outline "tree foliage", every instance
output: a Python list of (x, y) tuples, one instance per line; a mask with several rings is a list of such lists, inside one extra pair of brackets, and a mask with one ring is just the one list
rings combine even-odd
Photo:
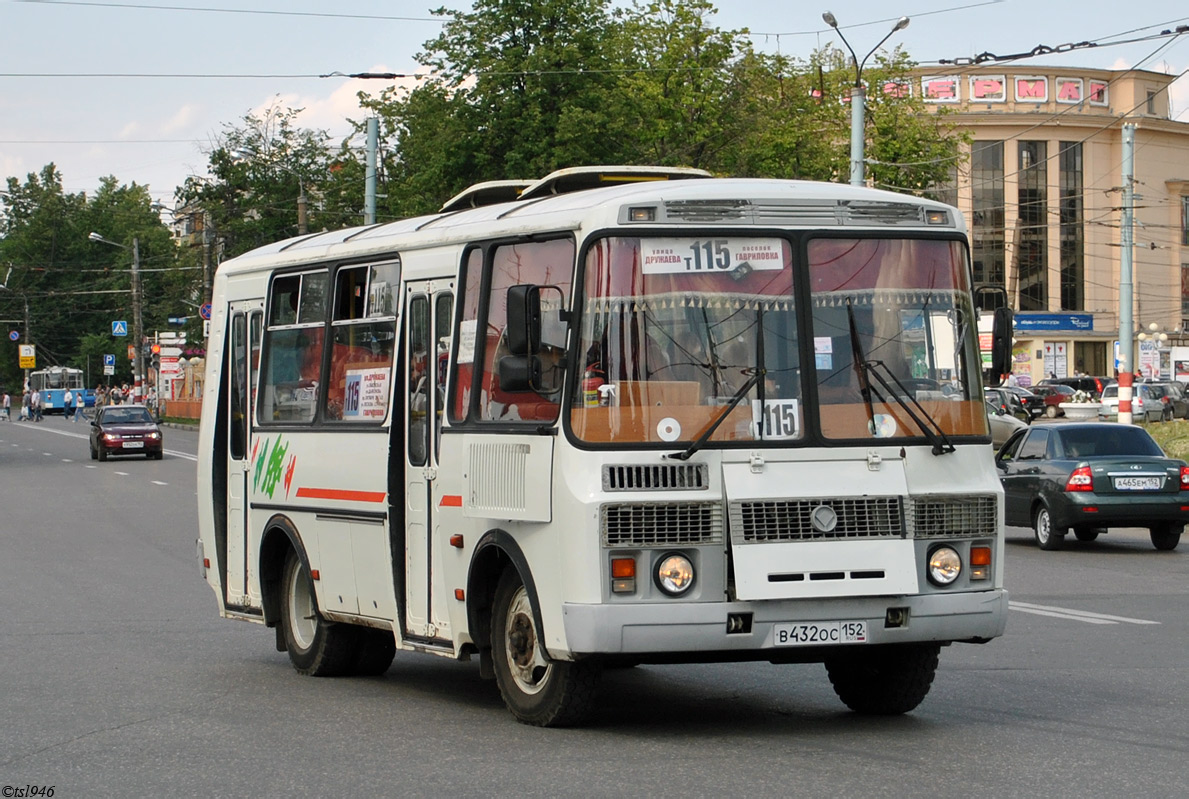
[[(38, 367), (61, 364), (89, 369), (94, 383), (102, 360), (87, 362), (82, 341), (89, 336), (110, 334), (112, 321), (133, 319), (131, 285), (132, 241), (136, 238), (140, 255), (143, 319), (146, 332), (167, 328), (167, 316), (186, 316), (186, 300), (192, 300), (197, 273), (187, 269), (150, 199), (146, 186), (120, 184), (115, 177), (104, 177), (93, 194), (65, 192), (59, 170), (51, 163), (22, 182), (8, 177), (0, 220), (0, 274), (8, 275), (5, 289), (0, 290), (0, 318), (21, 322), (4, 324), (5, 330), (20, 330), (22, 342), (37, 346)], [(0, 358), (0, 380), (11, 390), (21, 387), (16, 345), (5, 336)], [(123, 356), (129, 337), (105, 350)], [(88, 240), (93, 231), (119, 247)], [(130, 377), (127, 358), (117, 359)], [(29, 325), (24, 325), (27, 304)]]

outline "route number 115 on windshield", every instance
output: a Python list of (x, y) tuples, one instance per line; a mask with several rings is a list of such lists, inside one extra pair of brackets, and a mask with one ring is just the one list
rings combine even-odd
[(780, 238), (727, 238), (717, 239), (643, 238), (640, 242), (640, 262), (643, 274), (682, 274), (731, 273), (742, 269), (741, 275), (759, 270), (780, 270), (784, 268), (784, 245)]
[(752, 400), (753, 434), (754, 438), (771, 439), (791, 439), (799, 437), (799, 411), (797, 399), (765, 400), (762, 406), (759, 400)]

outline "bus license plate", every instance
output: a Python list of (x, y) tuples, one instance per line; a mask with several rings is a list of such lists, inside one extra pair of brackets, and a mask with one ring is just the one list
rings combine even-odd
[(121, 445), (125, 448), (144, 448), (144, 441), (126, 441)]
[(1115, 490), (1159, 490), (1162, 486), (1163, 482), (1163, 478), (1159, 477), (1115, 477), (1114, 482)]
[(863, 620), (849, 621), (787, 623), (774, 625), (774, 645), (779, 646), (798, 646), (867, 643), (867, 623)]

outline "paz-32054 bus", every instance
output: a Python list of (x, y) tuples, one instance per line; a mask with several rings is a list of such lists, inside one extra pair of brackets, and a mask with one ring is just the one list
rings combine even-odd
[(861, 713), (903, 713), (926, 697), (944, 644), (992, 640), (1004, 631), (1002, 494), (991, 457), (965, 227), (955, 208), (934, 202), (849, 186), (773, 180), (713, 179), (695, 170), (568, 169), (533, 184), (485, 183), (430, 216), (294, 238), (223, 263), (216, 275), (199, 459), (200, 563), (224, 616), (267, 624), (298, 671), (316, 676), (386, 672), (397, 648), (478, 661), (518, 720), (537, 725), (574, 724), (591, 712), (600, 670), (608, 665), (721, 661), (822, 662), (842, 702)]

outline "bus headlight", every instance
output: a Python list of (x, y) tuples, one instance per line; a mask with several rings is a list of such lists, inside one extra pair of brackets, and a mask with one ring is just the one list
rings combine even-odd
[(939, 546), (930, 553), (927, 565), (927, 572), (929, 580), (940, 587), (952, 584), (961, 573), (962, 569), (961, 557), (956, 550), (949, 546)]
[(655, 579), (656, 584), (661, 591), (670, 596), (680, 596), (687, 592), (693, 585), (695, 577), (693, 565), (685, 555), (678, 553), (668, 553), (659, 559), (656, 566)]

